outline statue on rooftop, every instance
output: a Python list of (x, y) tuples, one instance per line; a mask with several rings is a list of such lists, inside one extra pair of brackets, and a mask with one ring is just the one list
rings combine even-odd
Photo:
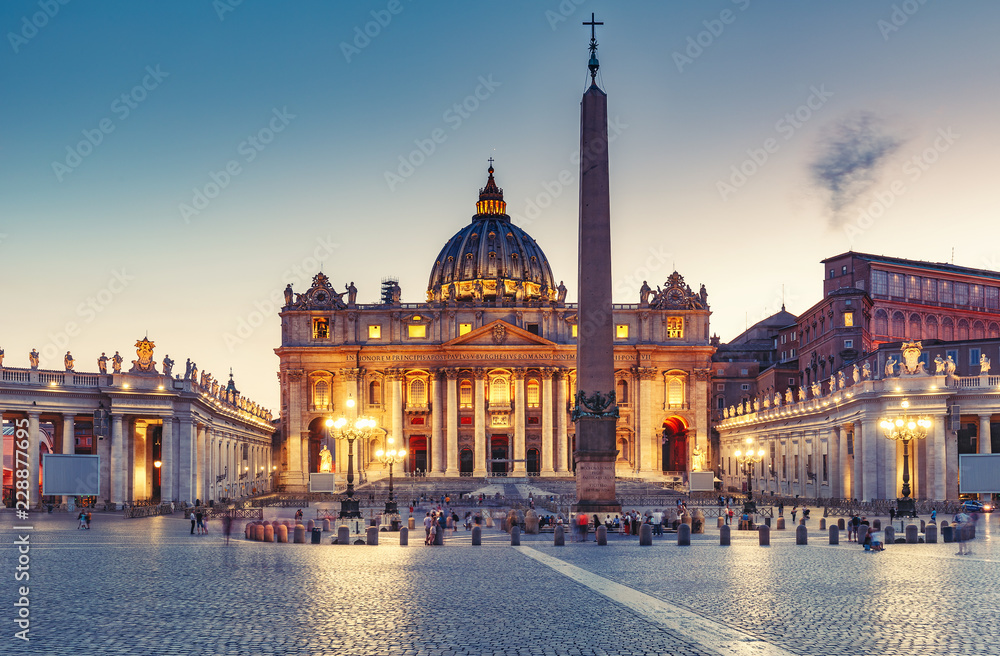
[(99, 373), (103, 374), (107, 374), (107, 364), (109, 359), (103, 351), (101, 355), (98, 359), (98, 365)]
[(117, 350), (114, 355), (111, 359), (112, 363), (113, 373), (117, 374), (121, 373), (121, 369), (123, 361), (122, 357)]

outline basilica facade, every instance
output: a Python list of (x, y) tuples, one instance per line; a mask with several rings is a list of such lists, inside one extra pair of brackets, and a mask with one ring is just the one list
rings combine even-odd
[[(383, 469), (373, 455), (382, 448), (406, 448), (408, 456), (400, 466), (408, 473), (431, 476), (573, 476), (575, 431), (571, 416), (575, 387), (577, 307), (565, 301), (567, 287), (555, 277), (539, 244), (510, 220), (492, 166), (470, 222), (449, 239), (431, 265), (426, 297), (417, 303), (404, 303), (397, 283), (384, 283), (382, 303), (358, 305), (353, 282), (343, 291), (336, 291), (325, 274), (317, 273), (308, 289), (298, 294), (288, 285), (282, 310), (280, 347), (281, 425), (280, 483), (288, 490), (306, 489), (310, 473), (319, 472), (323, 447), (334, 453), (334, 472), (347, 472), (347, 446), (328, 425), (330, 419), (371, 416), (379, 425), (371, 439), (354, 444), (354, 468), (364, 476), (381, 476)], [(709, 343), (709, 305), (704, 287), (695, 293), (676, 272), (656, 291), (644, 283), (637, 303), (613, 305), (616, 396), (619, 409), (616, 474), (653, 480), (702, 468), (708, 454), (710, 361), (714, 349)]]

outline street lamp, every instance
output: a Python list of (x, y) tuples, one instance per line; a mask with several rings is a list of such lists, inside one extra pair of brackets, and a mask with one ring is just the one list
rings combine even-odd
[(758, 511), (752, 496), (752, 474), (754, 466), (762, 461), (766, 451), (762, 448), (756, 451), (753, 448), (753, 438), (748, 437), (746, 440), (747, 448), (745, 452), (738, 449), (734, 454), (738, 463), (745, 471), (747, 478), (747, 497), (744, 502), (743, 513), (748, 514), (754, 514)]
[(359, 500), (354, 499), (353, 443), (357, 440), (365, 440), (372, 437), (372, 432), (378, 429), (376, 420), (369, 417), (360, 417), (354, 421), (353, 425), (349, 427), (347, 418), (342, 416), (331, 424), (336, 430), (335, 438), (348, 441), (348, 464), (346, 497), (341, 502), (340, 518), (361, 518)]
[(912, 417), (906, 412), (910, 405), (906, 399), (900, 403), (903, 410), (903, 415), (893, 418), (883, 419), (880, 423), (886, 438), (903, 442), (903, 475), (902, 498), (897, 498), (897, 505), (896, 516), (903, 516), (916, 517), (915, 501), (910, 496), (911, 491), (909, 483), (910, 479), (909, 472), (908, 454), (910, 441), (925, 438), (932, 423), (930, 419), (925, 417)]
[(397, 504), (394, 500), (393, 491), (393, 477), (392, 472), (394, 464), (405, 459), (408, 452), (404, 449), (397, 450), (392, 447), (394, 439), (390, 437), (386, 439), (388, 450), (384, 451), (380, 449), (374, 454), (376, 459), (382, 463), (388, 465), (389, 471), (389, 496), (385, 506), (385, 515), (392, 515), (398, 514)]

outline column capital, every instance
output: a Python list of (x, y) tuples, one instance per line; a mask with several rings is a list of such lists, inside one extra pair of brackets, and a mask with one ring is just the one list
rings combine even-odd
[(548, 367), (543, 367), (539, 369), (539, 373), (540, 377), (544, 380), (552, 380), (556, 372), (554, 368)]
[(460, 370), (453, 368), (444, 368), (443, 372), (445, 376), (448, 380), (457, 380), (460, 376)]
[(300, 369), (286, 369), (286, 375), (289, 381), (295, 382), (300, 381), (303, 377), (305, 372)]
[(341, 375), (348, 381), (357, 381), (362, 373), (360, 369), (356, 368), (342, 368), (340, 371)]
[(487, 373), (486, 369), (479, 367), (481, 368), (473, 368), (472, 372), (476, 380), (482, 380), (487, 377)]
[(654, 380), (658, 373), (658, 369), (654, 367), (636, 367), (635, 370), (635, 374), (639, 380)]
[(525, 368), (521, 367), (516, 367), (511, 369), (512, 376), (514, 380), (524, 380), (527, 372)]

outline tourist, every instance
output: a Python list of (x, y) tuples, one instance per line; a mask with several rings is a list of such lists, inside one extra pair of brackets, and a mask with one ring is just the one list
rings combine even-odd
[(778, 507), (779, 516), (783, 516), (783, 511), (784, 507), (783, 502), (779, 502)]
[(936, 523), (936, 519), (937, 513), (936, 508), (933, 508), (931, 512), (931, 521), (932, 523)]
[(577, 523), (581, 542), (586, 542), (588, 532), (589, 520), (585, 512), (580, 512), (577, 519)]
[(301, 523), (303, 518), (303, 513), (302, 509), (298, 509), (295, 514), (295, 519), (296, 523)]
[(79, 524), (78, 529), (87, 529), (88, 527), (86, 523), (86, 514), (82, 509), (78, 516)]
[(189, 514), (191, 525), (190, 534), (193, 535), (197, 524), (197, 520), (195, 512), (192, 507)]
[(961, 511), (954, 516), (954, 533), (955, 539), (959, 544), (959, 550), (956, 555), (972, 555), (971, 548), (967, 543), (971, 536), (972, 528), (970, 518), (966, 513)]
[(438, 526), (437, 522), (431, 521), (430, 525), (427, 544), (431, 546), (436, 545), (436, 538), (438, 531)]
[(653, 525), (653, 529), (654, 535), (662, 536), (662, 526), (663, 514), (658, 509), (654, 509), (653, 513), (651, 517), (651, 521)]
[(196, 507), (195, 513), (196, 525), (199, 536), (204, 533), (204, 512), (200, 507)]
[(433, 520), (429, 511), (425, 513), (424, 523), (425, 531), (425, 544), (430, 544), (431, 527)]
[(798, 511), (797, 506), (793, 506), (791, 513), (792, 521), (793, 526), (796, 520), (796, 516)]
[(442, 510), (438, 515), (438, 523), (439, 533), (443, 540), (445, 534), (444, 532), (446, 528), (447, 524), (447, 519), (445, 514)]
[(91, 526), (92, 514), (89, 508), (86, 512), (85, 516), (86, 528), (90, 530)]
[(630, 533), (629, 524), (630, 519), (628, 513), (625, 513), (622, 518), (620, 530), (620, 535), (627, 535)]

